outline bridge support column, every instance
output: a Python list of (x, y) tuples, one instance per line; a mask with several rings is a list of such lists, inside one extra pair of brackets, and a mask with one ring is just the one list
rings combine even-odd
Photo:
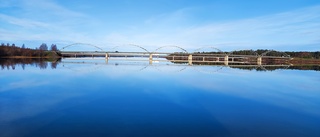
[(109, 58), (108, 53), (106, 53), (105, 58), (106, 64), (108, 64), (108, 60)]
[(228, 65), (229, 58), (227, 54), (224, 58), (224, 64), (227, 65)]
[(149, 64), (152, 64), (153, 60), (153, 54), (149, 54)]
[(108, 54), (107, 52), (105, 56), (106, 60), (110, 59), (109, 58)]
[(191, 53), (188, 57), (188, 64), (191, 65), (192, 65), (192, 55)]
[(262, 57), (260, 55), (257, 59), (257, 64), (260, 65), (262, 64)]

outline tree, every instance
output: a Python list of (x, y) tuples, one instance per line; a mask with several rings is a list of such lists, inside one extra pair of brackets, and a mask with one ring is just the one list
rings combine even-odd
[(43, 43), (42, 43), (39, 48), (39, 50), (43, 51), (44, 50), (48, 50), (47, 44)]
[(53, 51), (57, 51), (58, 49), (56, 45), (54, 44), (52, 44), (50, 50)]

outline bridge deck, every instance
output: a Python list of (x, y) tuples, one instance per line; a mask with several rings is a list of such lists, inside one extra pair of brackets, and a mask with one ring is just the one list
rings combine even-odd
[(248, 55), (239, 55), (222, 53), (220, 54), (211, 54), (193, 53), (178, 53), (160, 52), (113, 52), (115, 51), (111, 52), (95, 51), (94, 52), (90, 51), (64, 51), (60, 53), (64, 56), (103, 56), (108, 55), (108, 57), (127, 56), (141, 56), (146, 57), (150, 55), (157, 57), (172, 57), (170, 56), (179, 57), (188, 57), (186, 56), (191, 55), (194, 57), (223, 57), (227, 56), (230, 58), (237, 58), (252, 57), (259, 58), (257, 57), (267, 58), (271, 58), (278, 59), (276, 58), (283, 59), (290, 59), (290, 57), (286, 57), (270, 56), (266, 56)]

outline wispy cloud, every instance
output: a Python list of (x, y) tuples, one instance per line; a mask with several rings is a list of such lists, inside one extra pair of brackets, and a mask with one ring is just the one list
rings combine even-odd
[(16, 25), (21, 27), (30, 28), (46, 27), (49, 27), (49, 24), (42, 22), (26, 19), (23, 19), (10, 16), (2, 14), (0, 14), (0, 19), (5, 21), (11, 24)]
[[(201, 46), (214, 46), (223, 50), (267, 48), (280, 49), (286, 50), (287, 49), (297, 48), (307, 50), (315, 50), (315, 45), (319, 44), (320, 28), (320, 6), (308, 7), (283, 13), (245, 19), (222, 21), (217, 21), (211, 20), (204, 22), (197, 21), (196, 8), (186, 7), (172, 12), (153, 15), (135, 24), (128, 22), (116, 27), (110, 25), (107, 23), (114, 20), (105, 20), (98, 16), (73, 10), (52, 0), (19, 0), (19, 6), (20, 14), (0, 12), (0, 41), (39, 41), (39, 43), (46, 42), (66, 42), (70, 43), (77, 42), (89, 43), (99, 45), (105, 45), (107, 49), (108, 44), (102, 43), (114, 43), (123, 44), (132, 43), (145, 46), (149, 46), (151, 51), (156, 47), (167, 45), (178, 45), (190, 50), (198, 48)], [(8, 7), (10, 3), (2, 2), (0, 5)], [(11, 6), (17, 6), (12, 3)]]
[(15, 5), (13, 4), (17, 2), (17, 0), (3, 0), (1, 1), (0, 2), (0, 8), (11, 7)]
[[(52, 42), (57, 41), (88, 41), (88, 38), (86, 36), (86, 30), (82, 30), (81, 28), (87, 28), (94, 23), (93, 19), (80, 12), (73, 11), (58, 4), (50, 0), (20, 0), (19, 2), (18, 9), (20, 10), (19, 14), (12, 13), (8, 14), (0, 12), (0, 24), (4, 24), (0, 26), (1, 35), (0, 40), (4, 41), (12, 42), (27, 41)], [(9, 7), (18, 7), (12, 3), (10, 4), (5, 4)]]
[[(52, 15), (60, 17), (68, 17), (66, 18), (73, 17), (81, 17), (85, 16), (85, 14), (71, 10), (61, 5), (60, 5), (54, 1), (50, 0), (21, 0), (22, 5), (20, 6), (23, 6), (24, 10), (28, 12), (25, 14), (36, 13), (33, 15), (43, 15), (47, 16), (48, 15)], [(38, 13), (39, 12), (41, 13)]]
[[(119, 33), (116, 38), (122, 38), (118, 41), (135, 41), (135, 42), (147, 45), (154, 44), (162, 45), (171, 44), (181, 45), (191, 49), (195, 47), (195, 46), (206, 45), (216, 46), (224, 50), (239, 48), (274, 48), (279, 49), (285, 45), (290, 48), (288, 45), (293, 45), (293, 47), (299, 45), (301, 46), (319, 43), (318, 39), (320, 35), (320, 6), (315, 6), (293, 11), (265, 16), (239, 20), (223, 22), (214, 22), (206, 24), (197, 25), (191, 24), (187, 25), (181, 22), (186, 21), (188, 22), (186, 18), (190, 11), (187, 10), (175, 12), (171, 14), (161, 15), (147, 19), (143, 31), (145, 33), (132, 32), (136, 34), (129, 37), (124, 33), (123, 34)], [(110, 40), (115, 38), (110, 36)], [(305, 47), (307, 50), (309, 47)]]

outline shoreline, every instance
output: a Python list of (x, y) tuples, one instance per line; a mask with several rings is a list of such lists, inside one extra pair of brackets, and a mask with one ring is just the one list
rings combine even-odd
[(44, 59), (48, 59), (52, 58), (56, 59), (61, 58), (60, 56), (56, 57), (47, 56), (43, 57), (37, 57), (23, 56), (3, 56), (5, 57), (0, 57), (0, 59), (31, 59), (29, 58), (39, 59), (43, 58)]
[[(293, 58), (292, 60), (288, 61), (288, 63), (295, 66), (298, 65), (298, 66), (305, 65), (320, 65), (320, 59), (314, 59), (298, 58)], [(55, 57), (51, 56), (39, 57), (21, 56), (2, 56), (4, 57), (0, 57), (0, 59), (59, 59), (63, 57), (60, 56), (53, 56)]]

